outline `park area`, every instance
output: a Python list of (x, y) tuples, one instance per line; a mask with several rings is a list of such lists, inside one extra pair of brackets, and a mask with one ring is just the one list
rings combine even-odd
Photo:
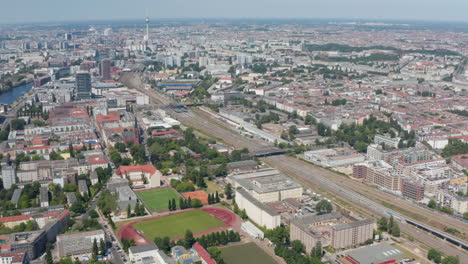
[(256, 264), (267, 264), (276, 263), (276, 261), (266, 253), (254, 243), (247, 243), (245, 244), (225, 247), (220, 249), (221, 251), (221, 255), (226, 264), (237, 264), (252, 263), (253, 259)]
[(137, 191), (136, 193), (140, 200), (141, 199), (147, 208), (151, 211), (155, 211), (168, 210), (168, 201), (174, 198), (179, 208), (179, 202), (180, 196), (176, 191), (171, 188), (161, 188), (157, 189), (141, 191)]
[(203, 210), (194, 210), (178, 214), (171, 215), (155, 219), (134, 224), (133, 227), (148, 239), (152, 240), (156, 237), (163, 237), (167, 236), (172, 239), (181, 237), (185, 235), (186, 230), (191, 230), (194, 234), (223, 226), (226, 224), (219, 219)]

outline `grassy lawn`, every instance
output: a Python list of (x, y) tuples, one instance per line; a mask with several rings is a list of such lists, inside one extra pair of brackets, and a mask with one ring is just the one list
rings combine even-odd
[(254, 243), (251, 243), (243, 244), (224, 248), (220, 249), (222, 253), (222, 257), (226, 264), (237, 264), (252, 263), (253, 259), (255, 264), (267, 264), (276, 263), (276, 261), (266, 253)]
[(205, 182), (207, 185), (206, 191), (211, 194), (211, 193), (215, 193), (217, 190), (219, 194), (225, 193), (224, 192), (224, 190), (216, 183), (207, 179), (205, 179)]
[(180, 196), (173, 189), (169, 188), (164, 188), (160, 189), (146, 191), (136, 192), (137, 196), (142, 200), (145, 205), (150, 211), (154, 211), (167, 210), (168, 208), (168, 203), (169, 199), (175, 199), (178, 206), (179, 206), (179, 202)]
[(186, 230), (190, 230), (194, 233), (200, 232), (225, 225), (225, 223), (213, 216), (202, 210), (195, 210), (189, 212), (173, 215), (152, 220), (135, 224), (134, 227), (138, 230), (146, 237), (152, 241), (156, 237), (162, 237), (169, 236), (171, 239), (183, 236), (185, 235)]

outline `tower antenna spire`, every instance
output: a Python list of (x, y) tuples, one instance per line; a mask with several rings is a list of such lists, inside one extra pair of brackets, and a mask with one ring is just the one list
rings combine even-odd
[(146, 20), (145, 18), (146, 24), (146, 34), (145, 39), (147, 43), (149, 40), (149, 20), (148, 11), (146, 8)]

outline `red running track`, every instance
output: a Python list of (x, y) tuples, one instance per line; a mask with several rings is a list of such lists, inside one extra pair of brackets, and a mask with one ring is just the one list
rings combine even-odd
[[(205, 207), (207, 208), (195, 209), (188, 209), (170, 213), (165, 215), (148, 218), (135, 221), (127, 224), (122, 227), (116, 236), (120, 239), (124, 238), (129, 240), (134, 238), (136, 245), (140, 245), (147, 244), (153, 242), (146, 238), (136, 230), (133, 226), (135, 224), (160, 218), (165, 217), (171, 215), (175, 215), (195, 210), (203, 210), (219, 219), (226, 224), (223, 226), (207, 230), (200, 232), (194, 234), (194, 236), (201, 236), (201, 235), (217, 231), (235, 226), (239, 221), (238, 216), (231, 211), (223, 208)], [(177, 240), (183, 237), (179, 237), (171, 240)]]

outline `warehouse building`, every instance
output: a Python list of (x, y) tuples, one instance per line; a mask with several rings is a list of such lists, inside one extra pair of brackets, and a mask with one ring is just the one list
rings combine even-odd
[(345, 258), (349, 263), (354, 264), (384, 264), (397, 263), (401, 261), (405, 257), (403, 253), (398, 249), (388, 244), (382, 243), (380, 244), (366, 247), (352, 251), (347, 254)]
[(232, 184), (234, 188), (242, 187), (244, 189), (257, 200), (262, 203), (281, 201), (285, 199), (291, 198), (295, 199), (302, 198), (303, 191), (303, 187), (285, 175), (280, 173), (278, 170), (271, 168), (245, 172), (240, 172), (229, 175), (228, 179)]
[(304, 158), (309, 161), (315, 164), (326, 167), (336, 167), (352, 165), (358, 163), (362, 162), (366, 159), (364, 155), (360, 154), (355, 151), (348, 148), (336, 148), (332, 149), (324, 149), (314, 150), (308, 151), (304, 153)]
[(235, 199), (236, 203), (241, 210), (245, 209), (246, 212), (249, 218), (256, 223), (261, 226), (263, 226), (269, 229), (272, 229), (280, 225), (281, 221), (280, 215), (253, 197), (250, 193), (243, 189), (237, 189), (236, 192)]

